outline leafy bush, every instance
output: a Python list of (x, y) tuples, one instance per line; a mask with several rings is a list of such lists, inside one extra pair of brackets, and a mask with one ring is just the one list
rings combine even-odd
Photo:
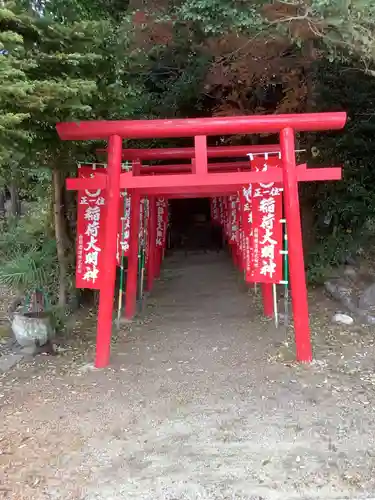
[(9, 224), (8, 229), (0, 235), (0, 283), (8, 286), (14, 290), (24, 294), (34, 289), (44, 289), (52, 298), (56, 297), (58, 282), (57, 278), (58, 266), (55, 240), (50, 237), (48, 224), (49, 212), (45, 203), (38, 200), (28, 214), (21, 218), (18, 224)]
[(360, 248), (371, 246), (375, 233), (371, 220), (375, 220), (375, 172), (373, 164), (375, 155), (374, 135), (375, 131), (375, 93), (374, 78), (359, 68), (354, 67), (355, 61), (348, 64), (321, 62), (315, 66), (315, 95), (316, 111), (338, 111), (345, 110), (348, 114), (348, 122), (344, 130), (329, 134), (319, 134), (316, 139), (314, 155), (318, 163), (328, 165), (343, 165), (343, 180), (338, 182), (317, 183), (314, 188), (314, 200), (316, 245), (309, 254), (309, 275), (312, 281), (322, 281), (325, 275), (331, 268), (343, 263), (345, 259), (356, 254)]

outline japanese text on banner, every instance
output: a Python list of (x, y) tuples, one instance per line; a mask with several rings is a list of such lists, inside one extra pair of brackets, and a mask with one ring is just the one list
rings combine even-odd
[(156, 204), (157, 214), (156, 242), (156, 248), (163, 248), (165, 244), (166, 240), (166, 232), (168, 220), (168, 203), (166, 199), (162, 198), (157, 198)]
[(146, 266), (148, 262), (150, 249), (149, 242), (150, 220), (150, 200), (147, 198), (144, 199), (143, 223), (144, 239), (145, 264)]
[(247, 187), (243, 187), (239, 194), (241, 211), (241, 218), (243, 262), (245, 274), (245, 282), (252, 282), (251, 269), (251, 247), (252, 225), (251, 195), (252, 191), (252, 186), (250, 185)]
[(237, 245), (238, 243), (238, 224), (237, 215), (238, 217), (237, 208), (237, 195), (233, 195), (229, 197), (229, 209), (230, 225), (229, 232), (230, 230), (229, 239), (229, 244), (233, 245)]
[(131, 195), (124, 192), (121, 193), (120, 217), (119, 228), (117, 242), (117, 264), (120, 265), (122, 256), (127, 257), (129, 256), (130, 240), (130, 225), (131, 203)]
[[(77, 236), (76, 283), (76, 288), (84, 288), (99, 289), (101, 284), (101, 271), (102, 251), (104, 240), (104, 226), (105, 190), (100, 190), (92, 191), (87, 190), (78, 192), (77, 229)], [(93, 170), (93, 168), (84, 166), (79, 169), (78, 174), (80, 178), (88, 178), (96, 173), (101, 174), (105, 173), (105, 169), (99, 169)]]
[[(252, 252), (251, 259), (251, 274), (253, 281), (264, 283), (278, 283), (282, 280), (283, 262), (281, 251), (282, 251), (283, 231), (281, 220), (282, 218), (282, 187), (281, 183), (270, 183), (266, 185), (262, 184), (254, 184), (251, 198), (252, 214), (252, 219), (253, 223), (251, 241)], [(255, 158), (251, 162), (252, 169), (258, 171), (265, 171), (269, 169), (277, 168), (281, 167), (280, 161), (277, 156), (266, 159), (260, 156)]]
[(220, 222), (220, 213), (219, 202), (219, 198), (215, 197), (214, 197), (212, 198), (211, 199), (211, 218), (213, 222)]

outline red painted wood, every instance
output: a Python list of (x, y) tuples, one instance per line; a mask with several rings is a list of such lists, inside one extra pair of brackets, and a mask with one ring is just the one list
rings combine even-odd
[(156, 197), (149, 197), (149, 216), (148, 239), (148, 243), (149, 253), (147, 265), (147, 290), (151, 292), (153, 285), (155, 276), (156, 258), (156, 227), (157, 223), (156, 202)]
[(163, 260), (163, 248), (158, 247), (156, 248), (155, 267), (155, 278), (159, 278), (160, 276), (162, 260)]
[(226, 191), (220, 190), (222, 191), (210, 191), (209, 193), (205, 192), (190, 192), (183, 194), (176, 194), (174, 193), (166, 195), (165, 197), (169, 199), (184, 199), (201, 198), (214, 197), (227, 196), (231, 194), (235, 194), (237, 192), (233, 190), (225, 192)]
[(231, 185), (236, 186), (248, 184), (250, 182), (261, 182), (265, 183), (269, 182), (282, 180), (282, 173), (281, 170), (278, 172), (244, 172), (216, 173), (201, 175), (183, 174), (179, 175), (139, 176), (135, 177), (130, 173), (123, 173), (121, 176), (121, 188), (137, 189), (161, 188), (174, 187), (172, 188), (188, 187), (192, 188), (215, 185), (216, 186), (226, 186)]
[[(189, 174), (180, 174), (160, 176), (145, 176), (133, 177), (131, 173), (122, 174), (121, 186), (123, 190), (127, 186), (133, 189), (140, 184), (139, 193), (146, 195), (175, 195), (195, 193), (199, 193), (213, 196), (217, 193), (232, 193), (242, 186), (252, 182), (273, 182), (280, 181), (282, 177), (281, 171), (279, 172), (267, 171), (269, 172), (241, 172), (208, 174), (202, 179), (198, 181), (196, 176)], [(306, 168), (304, 164), (297, 167), (297, 178), (299, 182), (331, 180), (340, 180), (342, 177), (342, 171), (341, 167), (324, 168)], [(106, 186), (106, 179), (104, 175), (98, 174), (94, 178), (88, 179), (71, 178), (66, 180), (66, 186), (67, 190), (95, 189), (104, 189)], [(166, 180), (169, 179), (168, 186)]]
[[(122, 155), (124, 160), (131, 160), (135, 159), (144, 160), (165, 160), (188, 159), (194, 158), (195, 154), (195, 148), (157, 148), (153, 149), (123, 149)], [(278, 153), (280, 150), (280, 146), (273, 144), (264, 144), (266, 145), (230, 146), (207, 147), (207, 152), (208, 158), (243, 157), (247, 156), (249, 153), (258, 154), (267, 152), (270, 153)], [(101, 155), (106, 154), (107, 149), (97, 149), (96, 154)]]
[(273, 291), (272, 284), (270, 283), (262, 283), (261, 285), (262, 299), (264, 316), (273, 318), (272, 317), (274, 316), (273, 303)]
[(207, 174), (208, 170), (207, 144), (207, 140), (206, 136), (196, 136), (194, 140), (195, 144), (195, 157), (192, 161), (192, 173), (200, 175), (204, 175)]
[(292, 128), (297, 131), (316, 131), (338, 129), (344, 128), (347, 115), (343, 112), (296, 114), (249, 116), (219, 117), (184, 119), (154, 120), (97, 121), (66, 122), (56, 124), (57, 132), (62, 140), (83, 140), (106, 139), (112, 135), (119, 135), (126, 139), (151, 139), (173, 137), (185, 137), (201, 135), (209, 135), (214, 136), (219, 135), (277, 133), (286, 128)]
[[(173, 188), (174, 192), (178, 193), (180, 188), (186, 188), (192, 191), (208, 188), (211, 186), (224, 187), (232, 186), (235, 188), (251, 183), (281, 182), (284, 178), (281, 169), (275, 169), (274, 171), (258, 172), (243, 172), (215, 173), (204, 175), (179, 174), (161, 176), (143, 176), (133, 177), (131, 173), (123, 173), (121, 176), (121, 187), (124, 188), (145, 190), (151, 194), (158, 193), (166, 193), (168, 188)], [(341, 178), (341, 168), (320, 168), (316, 169), (298, 169), (296, 174), (298, 181), (327, 180), (336, 180)], [(79, 180), (77, 179), (76, 186)]]
[[(192, 171), (191, 165), (177, 164), (168, 165), (143, 166), (140, 172), (141, 175), (146, 175), (182, 173), (188, 173)], [(208, 172), (215, 172), (219, 173), (225, 171), (225, 172), (236, 171), (251, 171), (250, 161), (238, 162), (233, 162), (212, 163), (208, 163)], [(298, 168), (307, 168), (307, 163), (299, 165), (298, 164)]]
[(121, 137), (116, 135), (109, 138), (108, 168), (107, 199), (107, 206), (105, 226), (105, 242), (103, 250), (103, 265), (101, 271), (103, 280), (100, 292), (98, 315), (96, 353), (95, 366), (98, 368), (103, 368), (107, 366), (109, 362), (111, 337), (112, 332), (113, 300), (115, 288), (117, 232), (118, 225), (112, 222), (119, 220), (120, 200), (120, 181), (122, 141)]
[(299, 169), (297, 165), (296, 173), (298, 182), (326, 181), (341, 180), (342, 178), (342, 167), (318, 168), (307, 168), (303, 170)]
[[(141, 175), (164, 175), (173, 174), (188, 173), (192, 172), (193, 165), (195, 160), (192, 160), (192, 165), (170, 165), (144, 166), (141, 171)], [(249, 164), (244, 162), (237, 162), (241, 165), (226, 164), (220, 165), (212, 165), (208, 164), (208, 172), (213, 173), (219, 173), (225, 171), (237, 171), (239, 167), (241, 171), (242, 170), (246, 170), (250, 171)]]
[(125, 310), (125, 317), (128, 319), (132, 319), (136, 313), (136, 307), (138, 276), (138, 244), (139, 238), (140, 216), (140, 196), (138, 192), (133, 192), (131, 199), (131, 211), (130, 218), (131, 216), (130, 229), (130, 239), (127, 276), (126, 285)]
[(92, 178), (81, 179), (83, 178), (70, 178), (66, 179), (66, 190), (77, 190), (86, 189), (90, 190), (101, 189), (105, 189), (107, 185), (107, 174), (97, 174)]
[(307, 362), (311, 361), (312, 357), (309, 322), (307, 292), (304, 260), (298, 188), (297, 175), (294, 150), (295, 144), (294, 131), (290, 128), (286, 128), (280, 132), (280, 141), (282, 152), (284, 180), (284, 206), (286, 219), (287, 235), (289, 243), (288, 248), (291, 292), (295, 333), (296, 349), (297, 361)]
[[(199, 118), (193, 119), (82, 122), (74, 123), (61, 123), (56, 126), (62, 140), (89, 140), (109, 138), (108, 178), (97, 176), (91, 180), (70, 179), (66, 182), (68, 189), (108, 189), (110, 196), (107, 213), (105, 254), (106, 270), (106, 281), (101, 289), (99, 309), (96, 367), (106, 366), (109, 360), (113, 305), (116, 250), (117, 223), (111, 224), (112, 220), (118, 220), (120, 199), (119, 187), (133, 190), (131, 222), (132, 232), (130, 244), (131, 248), (128, 265), (127, 292), (125, 313), (128, 318), (132, 318), (136, 310), (139, 217), (141, 192), (150, 195), (211, 195), (215, 193), (232, 192), (249, 183), (283, 182), (285, 211), (288, 227), (290, 270), (297, 357), (301, 361), (310, 361), (312, 357), (308, 316), (308, 311), (298, 194), (298, 181), (335, 180), (341, 178), (341, 169), (295, 169), (294, 131), (315, 131), (344, 128), (347, 113), (317, 113), (313, 114)], [(208, 167), (200, 163), (202, 155), (193, 148), (183, 148), (162, 153), (153, 151), (130, 152), (122, 151), (121, 138), (132, 139), (231, 135), (254, 133), (280, 133), (280, 148), (283, 158), (283, 171), (263, 172), (225, 172), (208, 174)], [(183, 173), (185, 168), (179, 169), (180, 174), (168, 175), (140, 176), (140, 170), (136, 168), (129, 174), (121, 174), (120, 157), (137, 158), (161, 159), (185, 158), (198, 160), (195, 175)], [(233, 149), (229, 152), (219, 148), (207, 151), (204, 157), (226, 157), (256, 152), (248, 146), (245, 152)], [(260, 153), (267, 152), (261, 145)], [(273, 145), (278, 152), (279, 145)]]
[[(138, 175), (172, 174), (175, 173), (190, 173), (192, 169), (191, 165), (185, 164), (174, 164), (170, 165), (142, 166), (139, 171)], [(243, 162), (230, 162), (214, 163), (208, 164), (208, 172), (215, 172), (219, 173), (225, 171), (239, 171), (243, 170), (250, 171), (250, 164), (248, 160)], [(106, 174), (97, 173), (95, 177), (101, 178), (102, 187), (105, 187), (106, 180)], [(93, 186), (98, 184), (95, 178), (90, 178), (89, 181)], [(297, 166), (300, 168), (306, 168), (307, 164), (302, 164)], [(70, 178), (67, 181), (67, 186), (70, 185)]]

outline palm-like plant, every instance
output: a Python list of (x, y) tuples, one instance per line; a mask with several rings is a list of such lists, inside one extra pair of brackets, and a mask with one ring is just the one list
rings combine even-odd
[(55, 240), (51, 239), (45, 232), (48, 225), (48, 212), (40, 204), (36, 210), (32, 210), (29, 214), (21, 219), (18, 225), (11, 227), (0, 235), (0, 284), (5, 285), (22, 296), (36, 289), (44, 289), (53, 299), (56, 294), (58, 266)]
[(33, 289), (42, 288), (47, 290), (53, 294), (56, 284), (57, 262), (55, 241), (50, 241), (44, 243), (41, 247), (33, 246), (25, 253), (18, 249), (13, 253), (12, 257), (3, 261), (0, 271), (0, 284), (6, 285), (21, 292), (25, 292)]

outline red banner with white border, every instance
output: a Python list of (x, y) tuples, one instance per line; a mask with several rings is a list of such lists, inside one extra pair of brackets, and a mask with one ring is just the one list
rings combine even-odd
[(220, 216), (219, 199), (218, 197), (215, 197), (211, 198), (211, 218), (213, 222), (220, 222)]
[(242, 249), (243, 267), (245, 274), (245, 282), (252, 282), (251, 271), (251, 245), (252, 223), (251, 196), (252, 188), (251, 184), (247, 187), (243, 187), (239, 194), (241, 211), (241, 218), (242, 240)]
[(118, 236), (117, 239), (117, 264), (120, 265), (122, 257), (129, 257), (130, 241), (130, 226), (131, 204), (131, 195), (124, 191), (121, 194), (120, 215)]
[(150, 252), (149, 232), (150, 230), (150, 216), (151, 206), (150, 200), (146, 197), (145, 199), (144, 197), (143, 210), (143, 221), (144, 243), (144, 260), (145, 266), (147, 266)]
[(237, 196), (232, 194), (229, 198), (229, 244), (236, 246), (237, 244), (237, 233), (238, 229), (237, 212)]
[[(268, 184), (260, 184), (256, 183), (252, 187), (251, 203), (252, 213), (252, 227), (251, 246), (252, 250), (251, 261), (251, 277), (253, 282), (268, 283), (278, 283), (282, 281), (283, 269), (282, 249), (283, 233), (283, 229), (281, 220), (283, 212), (282, 205), (282, 184), (273, 182)], [(268, 159), (263, 156), (255, 156), (251, 161), (252, 169), (256, 171), (266, 171), (273, 168), (281, 168), (281, 161), (278, 156), (270, 156)]]
[(224, 198), (222, 197), (220, 197), (218, 201), (219, 211), (219, 222), (221, 225), (224, 232), (225, 226), (225, 213)]
[[(77, 224), (76, 252), (76, 287), (81, 288), (100, 289), (102, 281), (101, 267), (102, 259), (102, 250), (104, 246), (105, 202), (105, 190), (91, 190), (78, 191)], [(96, 174), (105, 174), (105, 168), (99, 168), (95, 169), (90, 166), (81, 166), (78, 170), (78, 178), (88, 178)]]
[(166, 235), (168, 220), (168, 201), (164, 198), (157, 198), (156, 203), (157, 217), (156, 240), (156, 248), (164, 248), (166, 241)]

